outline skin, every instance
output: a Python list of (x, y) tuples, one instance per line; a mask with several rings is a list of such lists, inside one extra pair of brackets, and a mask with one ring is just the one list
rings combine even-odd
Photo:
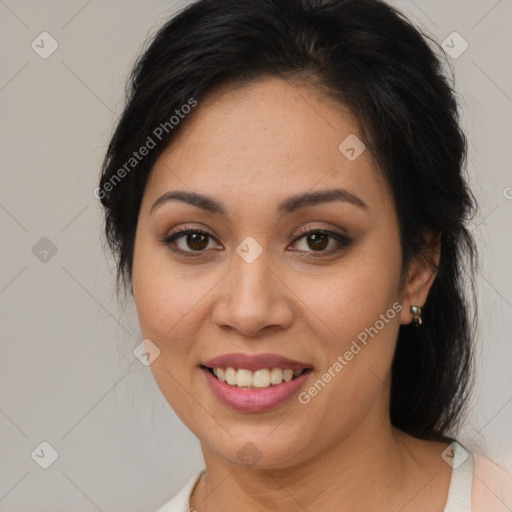
[[(145, 190), (137, 226), (133, 266), (133, 293), (143, 337), (151, 340), (162, 353), (150, 366), (156, 381), (169, 404), (200, 441), (207, 471), (196, 487), (189, 505), (200, 511), (314, 510), (337, 511), (443, 511), (452, 469), (440, 458), (446, 444), (417, 440), (392, 428), (388, 412), (390, 372), (399, 326), (413, 321), (410, 305), (424, 304), (435, 275), (424, 259), (412, 261), (401, 282), (402, 266), (398, 221), (391, 191), (367, 150), (351, 163), (337, 148), (349, 134), (361, 134), (357, 121), (345, 108), (329, 99), (317, 86), (274, 78), (266, 78), (248, 83), (221, 87), (202, 100), (188, 117), (177, 139), (157, 160)], [(212, 357), (231, 352), (257, 353), (272, 352), (307, 363), (315, 369), (302, 389), (307, 389), (347, 350), (360, 332), (371, 326), (397, 302), (404, 308), (305, 406), (294, 398), (274, 410), (256, 413), (235, 412), (218, 401), (198, 365)], [(290, 195), (333, 188), (344, 188), (365, 202), (366, 209), (340, 200), (309, 206), (280, 218), (275, 206)], [(162, 194), (175, 190), (192, 191), (213, 197), (224, 205), (227, 215), (209, 213), (182, 201), (168, 201), (152, 211), (151, 207)], [(198, 244), (183, 236), (173, 244), (193, 256), (178, 255), (162, 242), (172, 229), (198, 228), (212, 236)], [(319, 249), (310, 236), (296, 240), (304, 226), (347, 235), (352, 242), (341, 247), (334, 238), (325, 238)], [(248, 264), (235, 250), (248, 235), (263, 248), (260, 257)], [(236, 454), (250, 441), (261, 457), (255, 466), (246, 467)], [(432, 259), (437, 261), (439, 247), (432, 244)]]

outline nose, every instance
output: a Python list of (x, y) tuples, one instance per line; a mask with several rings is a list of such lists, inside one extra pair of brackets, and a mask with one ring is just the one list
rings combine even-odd
[(273, 328), (278, 330), (289, 327), (293, 321), (294, 311), (292, 304), (295, 296), (283, 277), (279, 276), (283, 272), (278, 272), (276, 268), (272, 268), (271, 258), (264, 252), (254, 261), (249, 263), (235, 253), (233, 267), (218, 286), (218, 296), (213, 309), (212, 318), (216, 325), (224, 329), (231, 329), (246, 337), (257, 337)]

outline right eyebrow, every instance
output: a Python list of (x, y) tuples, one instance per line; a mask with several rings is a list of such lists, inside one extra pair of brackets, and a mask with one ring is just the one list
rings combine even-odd
[(225, 209), (221, 203), (210, 197), (197, 193), (185, 191), (170, 191), (165, 193), (157, 199), (150, 209), (150, 214), (157, 208), (166, 203), (172, 201), (182, 201), (207, 211), (218, 214), (225, 215)]

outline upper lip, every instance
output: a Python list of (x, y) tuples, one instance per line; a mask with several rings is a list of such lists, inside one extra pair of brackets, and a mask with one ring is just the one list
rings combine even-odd
[(277, 354), (268, 353), (258, 354), (230, 353), (212, 358), (202, 363), (205, 366), (211, 368), (232, 368), (253, 370), (253, 371), (265, 368), (271, 368), (292, 369), (294, 370), (310, 368), (312, 366)]

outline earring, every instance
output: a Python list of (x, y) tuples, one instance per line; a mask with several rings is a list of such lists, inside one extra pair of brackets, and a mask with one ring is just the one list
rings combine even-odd
[(416, 326), (420, 326), (422, 323), (422, 309), (420, 306), (416, 305), (412, 305), (410, 308), (411, 313), (414, 315), (414, 321)]

